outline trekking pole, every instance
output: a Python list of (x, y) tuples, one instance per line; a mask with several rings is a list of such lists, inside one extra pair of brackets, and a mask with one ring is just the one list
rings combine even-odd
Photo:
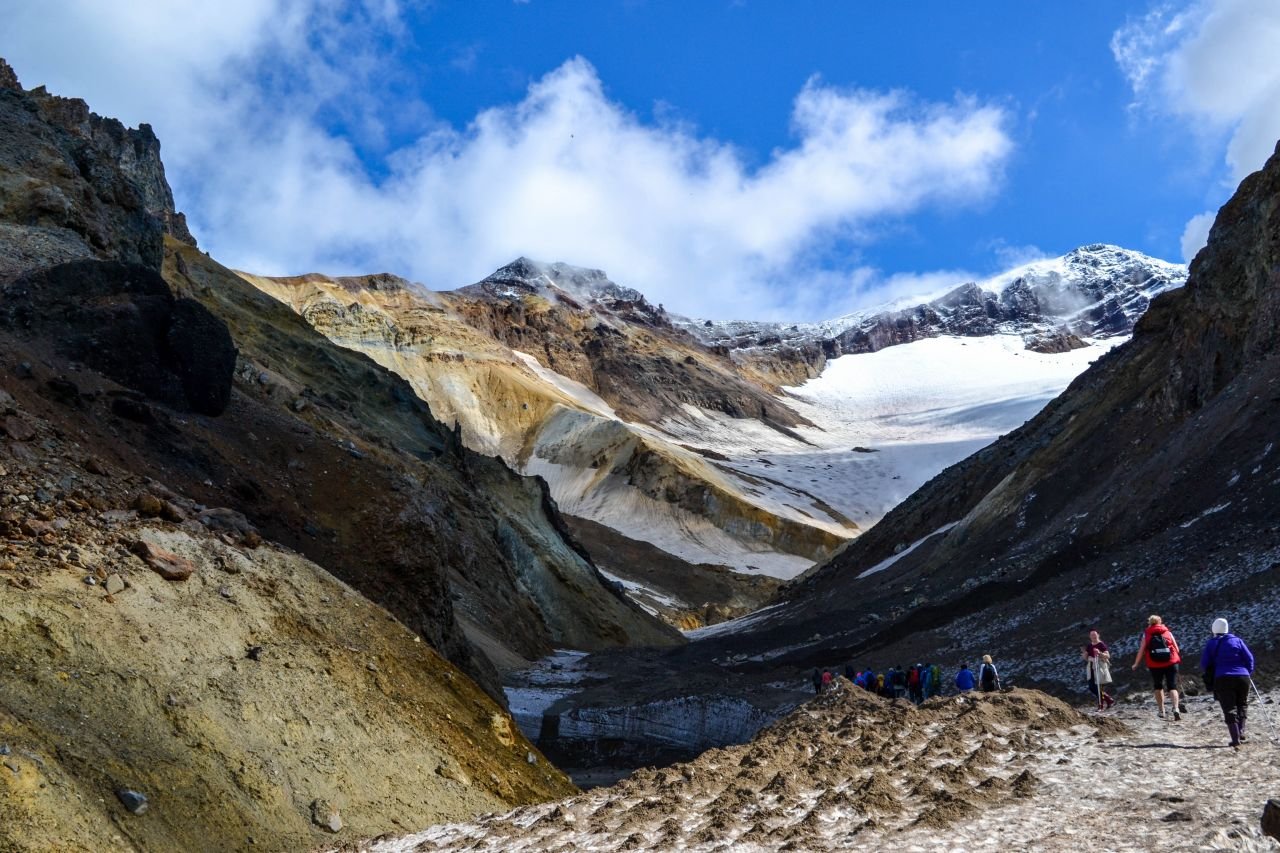
[(1097, 708), (1100, 713), (1105, 711), (1105, 703), (1104, 698), (1105, 690), (1105, 686), (1101, 679), (1102, 659), (1101, 651), (1092, 656), (1092, 671), (1097, 697)]
[(1263, 708), (1263, 715), (1266, 722), (1270, 724), (1273, 732), (1272, 739), (1274, 743), (1276, 735), (1276, 727), (1275, 722), (1269, 711), (1265, 710), (1265, 703), (1262, 695), (1251, 677), (1250, 678), (1250, 685), (1253, 689), (1258, 702), (1259, 706)]

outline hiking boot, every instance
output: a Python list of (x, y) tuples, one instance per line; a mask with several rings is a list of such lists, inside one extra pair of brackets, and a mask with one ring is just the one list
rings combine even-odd
[(1116, 700), (1109, 695), (1104, 695), (1104, 710), (1109, 709), (1116, 704)]
[(1157, 717), (1160, 719), (1165, 719), (1165, 711), (1163, 707), (1157, 710)]
[(1242, 730), (1239, 735), (1239, 742), (1242, 743), (1247, 742), (1247, 738), (1244, 732)]
[(1174, 721), (1181, 721), (1182, 715), (1176, 707), (1172, 712), (1172, 717)]

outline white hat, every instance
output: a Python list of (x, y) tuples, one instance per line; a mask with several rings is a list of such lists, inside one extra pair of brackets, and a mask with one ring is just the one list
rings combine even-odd
[(1220, 635), (1228, 633), (1229, 627), (1227, 620), (1221, 617), (1214, 620), (1212, 624), (1212, 633), (1216, 635)]

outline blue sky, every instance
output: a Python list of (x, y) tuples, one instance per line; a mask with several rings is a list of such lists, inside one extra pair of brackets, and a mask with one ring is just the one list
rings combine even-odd
[(465, 285), (519, 254), (598, 267), (674, 309), (699, 316), (816, 319), (905, 294), (923, 293), (1091, 242), (1111, 242), (1177, 262), (1201, 244), (1212, 214), (1243, 175), (1260, 166), (1280, 131), (1280, 4), (1269, 0), (1050, 3), (656, 2), (652, 0), (412, 2), (401, 0), (227, 0), (216, 7), (151, 0), (121, 6), (88, 0), (18, 1), (0, 43), (24, 83), (86, 98), (97, 112), (155, 126), (178, 201), (205, 247), (227, 264), (266, 273), (393, 271), (440, 289)]
[(991, 268), (994, 246), (1036, 246), (1057, 254), (1086, 242), (1109, 241), (1178, 261), (1185, 220), (1202, 210), (1217, 162), (1200, 156), (1195, 140), (1152, 117), (1131, 114), (1132, 92), (1110, 49), (1111, 35), (1147, 5), (1111, 2), (958, 4), (954, 3), (743, 3), (533, 2), (521, 4), (493, 3), (480, 15), (473, 6), (445, 6), (425, 16), (416, 36), (425, 40), (438, 28), (450, 37), (433, 47), (419, 93), (448, 121), (463, 125), (481, 106), (518, 100), (529, 82), (576, 53), (594, 64), (610, 96), (649, 120), (673, 115), (696, 126), (701, 134), (740, 145), (749, 161), (758, 166), (772, 149), (792, 143), (788, 119), (794, 97), (813, 74), (834, 85), (882, 90), (905, 89), (928, 101), (951, 101), (959, 91), (998, 104), (1010, 112), (1008, 130), (1015, 143), (1000, 192), (982, 205), (947, 205), (881, 224), (885, 237), (858, 248), (864, 259), (894, 271), (953, 266)]

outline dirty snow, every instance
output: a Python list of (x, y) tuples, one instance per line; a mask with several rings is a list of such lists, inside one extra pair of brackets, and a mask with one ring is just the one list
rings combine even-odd
[(523, 733), (533, 742), (540, 736), (542, 715), (559, 700), (580, 691), (590, 678), (586, 668), (586, 652), (559, 648), (552, 654), (538, 661), (530, 668), (508, 675), (504, 689), (512, 716)]
[(652, 615), (659, 616), (659, 611), (649, 603), (652, 602), (669, 609), (677, 609), (682, 606), (680, 602), (662, 593), (635, 581), (620, 577), (599, 568), (600, 573), (610, 581), (619, 585), (644, 609)]
[(1078, 712), (1035, 691), (934, 699), (920, 710), (880, 700), (848, 687), (805, 705), (743, 746), (708, 751), (693, 762), (660, 770), (643, 770), (613, 787), (464, 824), (441, 825), (402, 838), (373, 840), (358, 849), (372, 853), (467, 850), (492, 851), (745, 850), (1112, 850), (1277, 850), (1280, 844), (1261, 835), (1258, 824), (1264, 802), (1280, 786), (1275, 703), (1251, 706), (1250, 739), (1238, 752), (1226, 747), (1226, 731), (1213, 700), (1196, 698), (1180, 723), (1156, 719), (1150, 698), (1141, 693), (1106, 715)]

